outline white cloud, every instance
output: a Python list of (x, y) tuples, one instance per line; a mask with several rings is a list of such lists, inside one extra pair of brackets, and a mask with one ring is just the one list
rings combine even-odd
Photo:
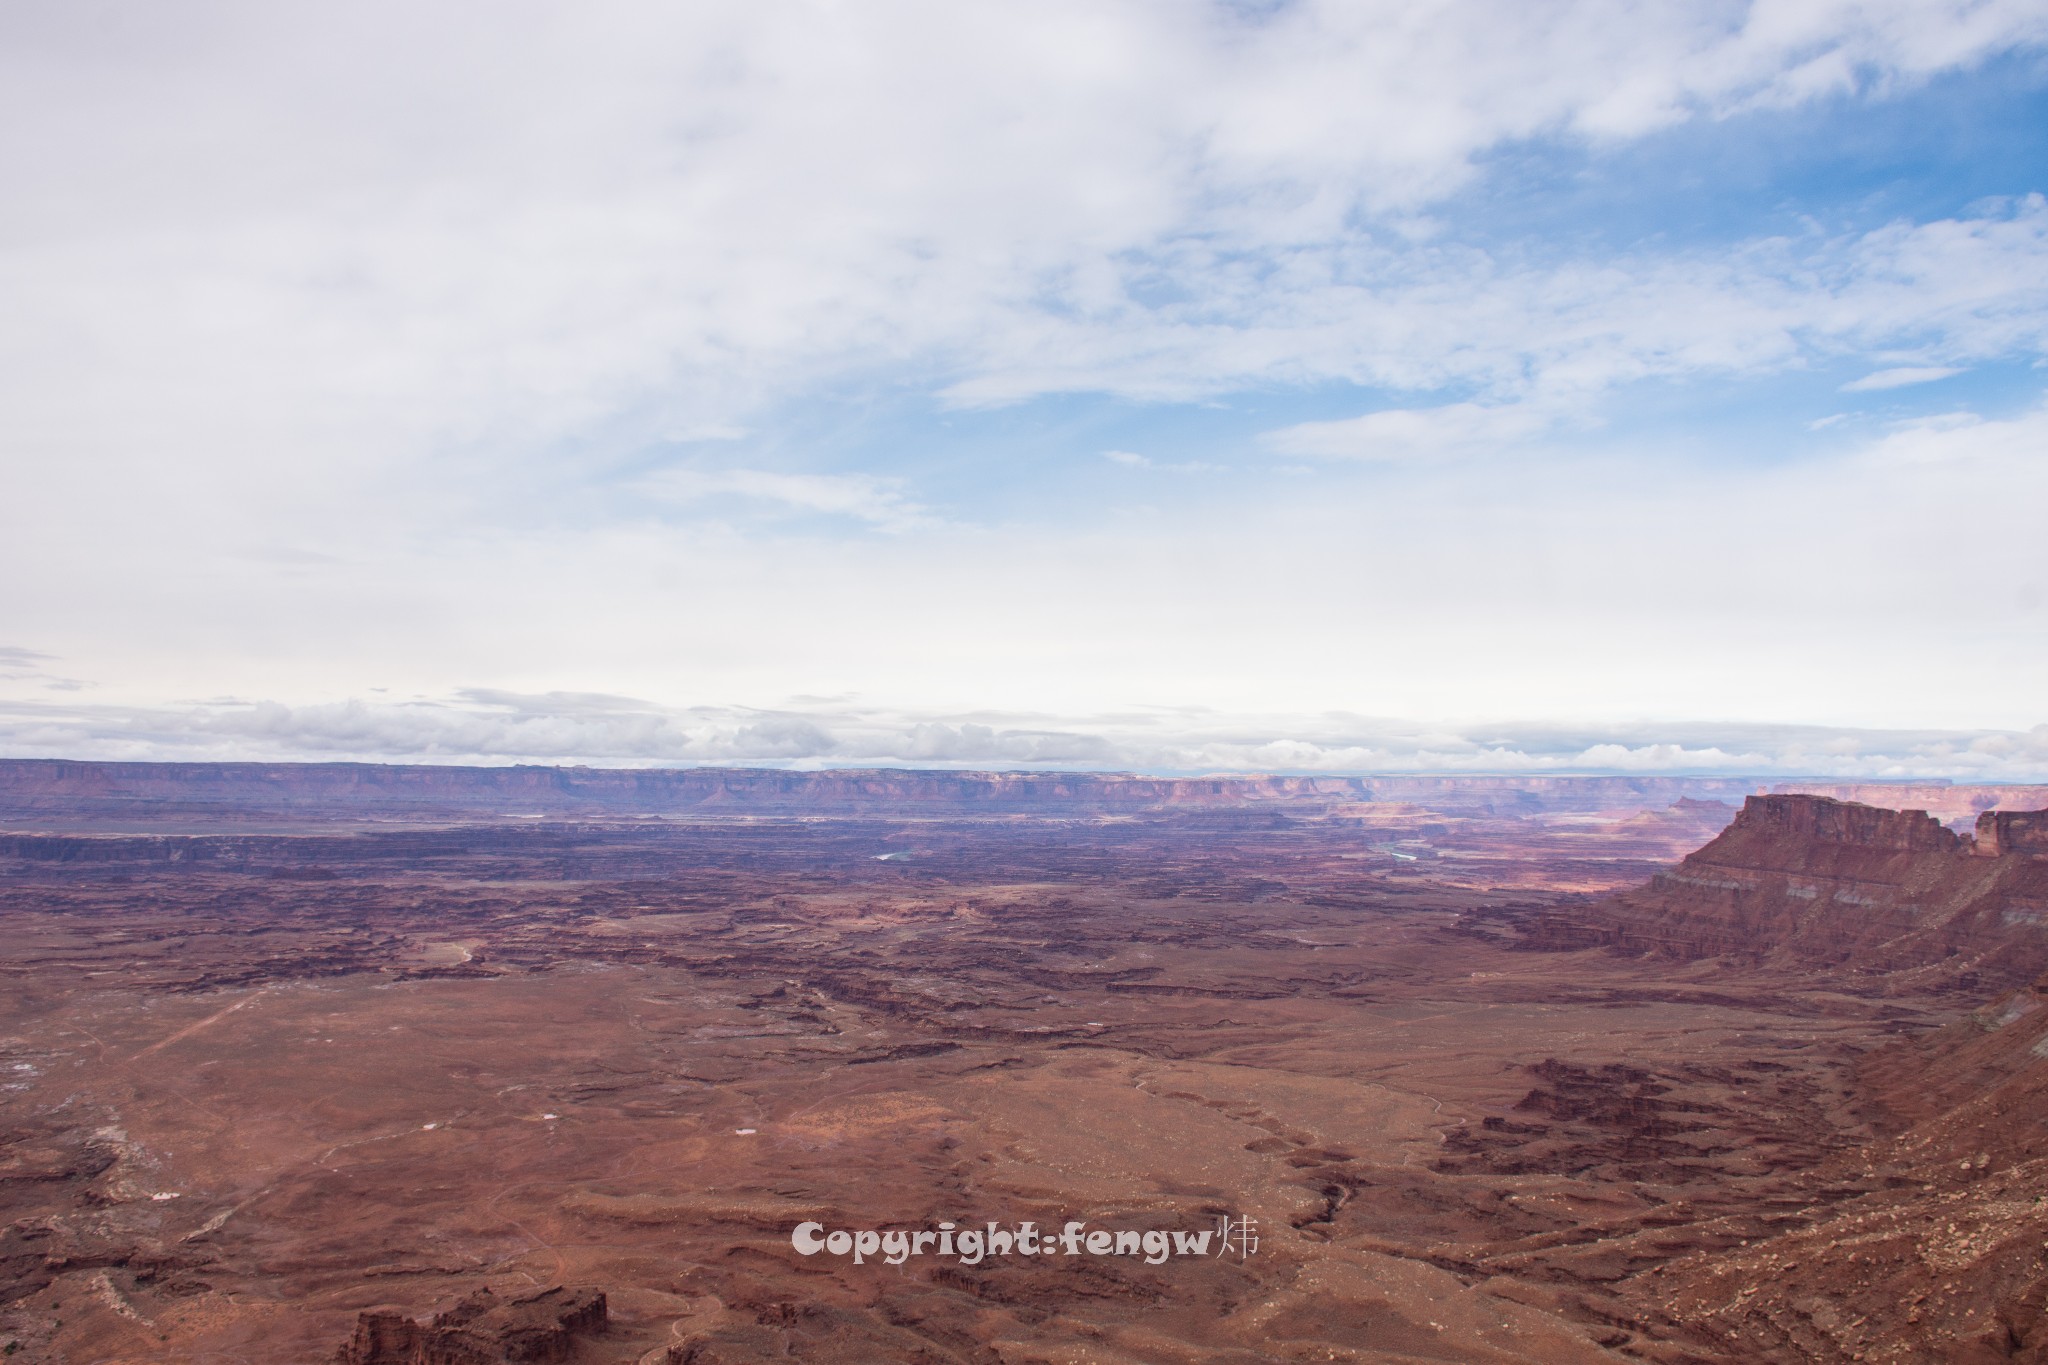
[(1560, 132), (1629, 137), (1676, 121), (1953, 69), (2048, 32), (2038, 6), (2020, 2), (1755, 3), (1734, 19), (1714, 0), (1653, 6), (1598, 0), (1543, 7), (1475, 0), (1434, 8), (1308, 0), (1260, 13), (1129, 0), (1003, 8), (900, 0), (863, 6), (701, 7), (616, 3), (565, 13), (376, 4), (285, 12), (225, 3), (133, 16), (119, 37), (80, 10), (16, 6), (0, 39), (0, 152), (14, 229), (0, 257), (0, 387), (14, 443), (56, 497), (124, 478), (154, 507), (325, 507), (339, 488), (418, 481), (424, 459), (467, 486), (476, 470), (657, 439), (718, 439), (753, 424), (767, 401), (908, 363), (970, 404), (1072, 389), (1183, 397), (1249, 383), (1353, 381), (1404, 389), (1473, 384), (1498, 400), (1532, 372), (1581, 391), (1635, 375), (1787, 363), (1807, 336), (1850, 344), (1931, 327), (1957, 355), (2040, 340), (2040, 209), (1747, 263), (1623, 261), (1611, 268), (1509, 270), (1480, 253), (1372, 244), (1357, 215), (1407, 217), (1471, 177), (1476, 156), (1505, 142)]
[(1843, 392), (1879, 391), (1937, 381), (1963, 372), (1959, 367), (1899, 367), (1877, 371), (1841, 386)]
[[(2048, 553), (2035, 523), (2048, 498), (2048, 411), (1905, 424), (1841, 455), (1740, 465), (1589, 457), (1562, 441), (1544, 461), (1327, 463), (1310, 483), (1233, 476), (1226, 496), (1164, 516), (1140, 507), (1093, 524), (940, 525), (911, 534), (819, 539), (794, 522), (738, 527), (721, 515), (495, 533), (392, 547), (345, 566), (266, 567), (208, 557), (203, 545), (153, 561), (145, 575), (89, 546), (44, 544), (33, 581), (66, 586), (9, 598), (10, 636), (56, 656), (107, 705), (157, 709), (178, 698), (242, 695), (300, 708), (350, 696), (447, 697), (466, 687), (650, 698), (666, 710), (810, 694), (886, 698), (906, 715), (938, 720), (976, 709), (1048, 717), (1030, 728), (1073, 733), (1062, 719), (1142, 701), (1208, 708), (1215, 715), (1544, 716), (1586, 724), (1639, 715), (2022, 731), (2042, 720), (2039, 680), (2048, 664)], [(26, 680), (0, 687), (0, 699), (47, 696)], [(1286, 735), (1247, 723), (1246, 742)]]
[(1616, 725), (1597, 732), (1524, 725), (1429, 726), (1356, 716), (1215, 718), (1186, 712), (1117, 717), (933, 716), (873, 709), (666, 708), (633, 699), (501, 694), (409, 704), (349, 702), (293, 707), (268, 702), (137, 708), (0, 704), (0, 744), (9, 754), (128, 759), (302, 760), (346, 757), (365, 760), (829, 767), (902, 766), (945, 768), (1038, 767), (1165, 772), (1588, 772), (1951, 779), (2018, 782), (2048, 780), (2048, 726), (2007, 732), (1880, 731), (1756, 725)]
[[(862, 754), (903, 744), (1067, 755), (1109, 738), (1064, 724), (962, 720), (970, 703), (1073, 714), (1133, 696), (1297, 715), (1344, 707), (1423, 714), (1757, 713), (2031, 724), (2043, 647), (2021, 590), (2044, 579), (2034, 543), (2040, 417), (1896, 432), (1851, 462), (1713, 478), (1596, 466), (1563, 448), (1620, 384), (1768, 372), (1878, 352), (1939, 368), (2048, 349), (2048, 202), (2024, 198), (1949, 221), (1580, 261), (1461, 245), (1426, 221), (1496, 148), (1559, 136), (1600, 140), (1954, 70), (2045, 34), (2032, 0), (1721, 0), (1181, 5), (1152, 0), (736, 6), (259, 5), (203, 0), (121, 12), (31, 3), (0, 12), (0, 156), (10, 227), (0, 246), (0, 561), (9, 639), (34, 640), (131, 712), (25, 712), (9, 743), (357, 745), (361, 752), (613, 753), (637, 725), (651, 755)], [(1450, 460), (1404, 459), (1365, 475), (1331, 466), (1289, 498), (1244, 483), (1169, 527), (1049, 496), (1076, 524), (1004, 526), (890, 477), (813, 451), (817, 409), (909, 395), (971, 406), (1070, 391), (1170, 399), (1351, 385), (1388, 390), (1388, 411), (1276, 432), (1269, 447), (1330, 458), (1549, 443), (1552, 464), (1474, 491)], [(692, 703), (803, 691), (895, 696), (931, 730), (871, 742), (815, 720), (835, 746), (737, 714), (690, 720)], [(596, 690), (662, 699), (630, 721), (461, 707), (318, 709), (375, 688), (443, 698), (474, 682), (536, 694)], [(1282, 729), (1190, 743), (1188, 755), (1410, 753)], [(651, 449), (740, 437), (633, 486)], [(270, 697), (281, 710), (180, 711), (169, 698)], [(808, 517), (884, 532), (824, 546), (795, 533)], [(1944, 475), (1975, 460), (1996, 497)]]
[(2039, 411), (2013, 419), (1992, 421), (1970, 411), (1953, 411), (1894, 423), (1888, 432), (1862, 452), (1861, 463), (1868, 469), (1921, 465), (1954, 466), (1960, 471), (1974, 470), (1989, 482), (2008, 482), (2010, 474), (2039, 464), (2048, 439), (2048, 412)]
[(1103, 451), (1104, 457), (1112, 462), (1129, 468), (1176, 474), (1197, 474), (1222, 472), (1225, 467), (1209, 462), (1199, 461), (1167, 462), (1157, 461), (1138, 453), (1120, 450)]
[(685, 506), (725, 496), (769, 504), (791, 512), (849, 517), (883, 531), (900, 532), (935, 525), (937, 520), (923, 507), (907, 499), (897, 481), (870, 475), (793, 474), (749, 469), (701, 470), (674, 468), (638, 479), (634, 489), (653, 500)]
[(1303, 423), (1263, 434), (1262, 443), (1278, 453), (1302, 456), (1387, 460), (1498, 452), (1544, 430), (1549, 423), (1546, 416), (1525, 405), (1493, 406), (1461, 403), (1426, 409), (1393, 409), (1344, 420)]
[(988, 330), (975, 372), (950, 391), (962, 403), (1000, 403), (1053, 391), (1103, 389), (1139, 397), (1189, 399), (1254, 383), (1345, 382), (1398, 391), (1461, 389), (1476, 394), (1467, 421), (1512, 420), (1504, 409), (1535, 402), (1553, 418), (1590, 417), (1611, 389), (1642, 379), (1764, 374), (1911, 342), (1946, 362), (2048, 351), (2048, 201), (2035, 194), (1966, 219), (1891, 226), (1857, 235), (1759, 240), (1738, 251), (1614, 255), (1600, 262), (1511, 267), (1474, 248), (1317, 242), (1289, 247), (1284, 266), (1211, 245), (1175, 245), (1161, 261), (1143, 258), (1129, 267), (1133, 286), (1149, 270), (1163, 270), (1184, 287), (1170, 305), (1144, 306), (1106, 286), (1097, 299), (1062, 298), (1058, 314)]

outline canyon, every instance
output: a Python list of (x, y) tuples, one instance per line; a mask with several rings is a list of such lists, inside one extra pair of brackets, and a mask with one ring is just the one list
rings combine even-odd
[[(2048, 927), (2048, 789), (1642, 777), (1169, 778), (1110, 775), (0, 762), (0, 800), (0, 1338), (20, 1364), (237, 1360), (449, 1365), (520, 1359), (673, 1365), (756, 1360), (983, 1362), (2048, 1361)], [(1103, 1228), (1257, 1228), (1256, 1248), (1148, 1264), (1138, 1256), (869, 1260), (799, 1254), (790, 1230), (1073, 1221)]]

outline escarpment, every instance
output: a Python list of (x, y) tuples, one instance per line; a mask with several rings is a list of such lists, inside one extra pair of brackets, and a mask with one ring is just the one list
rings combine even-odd
[(1413, 802), (1474, 813), (1524, 815), (1560, 810), (1660, 809), (1685, 796), (1733, 800), (1754, 787), (1744, 779), (1611, 776), (1238, 776), (1161, 777), (1122, 773), (928, 770), (612, 769), (528, 766), (484, 767), (350, 763), (143, 763), (0, 759), (0, 820), (41, 824), (85, 821), (287, 822), (358, 817), (382, 821), (542, 815), (576, 819), (687, 814), (708, 816), (821, 811), (1045, 816), (1259, 807), (1324, 808), (1361, 803)]
[(602, 1292), (555, 1287), (509, 1299), (500, 1299), (487, 1288), (470, 1295), (453, 1308), (423, 1323), (391, 1311), (361, 1313), (355, 1332), (335, 1357), (336, 1365), (505, 1365), (508, 1361), (544, 1365), (571, 1360), (577, 1339), (602, 1332), (608, 1320), (606, 1296)]
[(1535, 946), (1558, 948), (1601, 946), (1686, 960), (1727, 957), (1842, 968), (1868, 974), (1908, 974), (1984, 991), (2021, 986), (2048, 969), (2048, 812), (1985, 811), (1978, 818), (1975, 837), (1957, 835), (1921, 810), (1892, 810), (1809, 795), (1756, 795), (1720, 836), (1640, 888), (1545, 916), (1532, 933)]

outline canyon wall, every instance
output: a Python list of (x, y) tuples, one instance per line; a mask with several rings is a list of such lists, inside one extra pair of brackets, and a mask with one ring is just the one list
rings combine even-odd
[(0, 759), (0, 818), (60, 815), (368, 815), (382, 817), (530, 814), (604, 816), (675, 813), (932, 810), (947, 813), (1082, 813), (1274, 803), (1403, 802), (1488, 812), (1661, 808), (1684, 796), (1734, 799), (1756, 788), (1745, 779), (1652, 777), (1280, 776), (1163, 777), (1099, 773), (921, 771), (916, 770), (622, 769), (355, 764), (110, 763)]
[(1829, 780), (1802, 780), (1773, 783), (1769, 789), (1772, 793), (1816, 795), (1849, 802), (1901, 810), (1922, 810), (1947, 823), (1968, 822), (1985, 810), (2034, 811), (2048, 805), (2048, 786), (2016, 784), (1971, 784), (1940, 782), (1845, 782)]
[(2048, 811), (1982, 813), (1975, 837), (1958, 835), (1923, 811), (1887, 809), (1808, 795), (1753, 795), (1719, 837), (1641, 887), (1583, 907), (1563, 907), (1543, 917), (1532, 936), (1537, 945), (1560, 948), (1596, 945), (1687, 960), (1721, 957), (1840, 969), (1849, 976), (1892, 975), (1921, 986), (1984, 990), (2017, 987), (2048, 971)]
[[(1740, 777), (1575, 775), (1157, 776), (1105, 773), (923, 771), (914, 770), (628, 769), (528, 766), (495, 767), (353, 763), (139, 763), (0, 759), (0, 824), (18, 828), (74, 821), (222, 821), (276, 819), (442, 820), (513, 816), (612, 818), (645, 815), (791, 813), (1079, 814), (1254, 805), (1331, 806), (1354, 803), (1405, 803), (1451, 812), (1509, 816), (1657, 810), (1685, 798), (1731, 802), (1761, 790), (1758, 780)], [(2048, 805), (2048, 788), (1953, 787), (1917, 783), (1913, 802), (1956, 819), (1998, 806)]]

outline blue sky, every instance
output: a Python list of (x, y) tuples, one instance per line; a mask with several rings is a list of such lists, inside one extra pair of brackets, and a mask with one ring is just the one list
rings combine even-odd
[(0, 574), (0, 753), (503, 761), (1052, 764), (1198, 769), (1611, 768), (2048, 778), (2048, 497), (2048, 10), (2037, 3), (1375, 3), (660, 6), (620, 2), (578, 10), (444, 4), (309, 14), (238, 4), (13, 6), (1, 21)]

